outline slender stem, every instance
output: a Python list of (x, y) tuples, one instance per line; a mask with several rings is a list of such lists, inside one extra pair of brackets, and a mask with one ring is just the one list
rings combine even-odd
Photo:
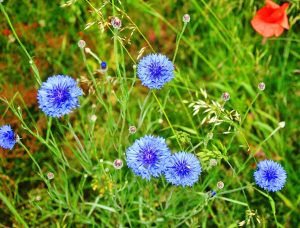
[(52, 122), (52, 117), (49, 117), (48, 125), (47, 129), (46, 138), (46, 143), (48, 143), (50, 135)]
[(152, 93), (159, 105), (169, 125), (173, 133), (176, 138), (178, 144), (181, 150), (183, 150), (183, 149), (178, 138), (178, 136), (175, 131), (172, 124), (171, 123), (161, 103), (153, 90), (152, 89)]
[(246, 165), (254, 156), (261, 148), (263, 144), (269, 140), (280, 128), (281, 130), (281, 128), (279, 125), (277, 128), (272, 131), (270, 135), (269, 135), (260, 143), (255, 151), (256, 152), (251, 153), (248, 158), (245, 162), (241, 167), (237, 173), (238, 174), (243, 171)]
[[(228, 165), (229, 165), (233, 172), (233, 173), (237, 180), (239, 185), (240, 185), (240, 190), (241, 190), (244, 197), (247, 203), (247, 207), (250, 212), (252, 210), (250, 209), (247, 197), (241, 182), (237, 175), (238, 175), (233, 167), (229, 161), (226, 161)], [(251, 221), (254, 225), (254, 221), (252, 217), (251, 216)]]
[(275, 207), (272, 207), (272, 200), (274, 202), (273, 198), (270, 196), (269, 192), (267, 192), (267, 193), (269, 200), (269, 201), (271, 205), (272, 210), (276, 225), (278, 226), (276, 227), (280, 227), (277, 225), (279, 225), (278, 220), (277, 222), (276, 209)]
[(190, 123), (195, 131), (197, 135), (198, 139), (199, 138), (199, 134), (198, 130), (195, 125), (189, 111), (188, 110), (186, 106), (182, 101), (182, 98), (180, 93), (177, 87), (173, 87), (175, 88), (175, 91), (177, 95), (181, 101), (183, 107), (190, 122)]
[[(240, 125), (241, 128), (244, 123), (248, 114), (252, 108), (255, 102), (260, 94), (261, 93), (257, 93), (255, 97), (252, 101), (244, 115)], [(235, 131), (235, 132), (231, 138), (227, 147), (227, 150), (229, 150), (229, 148), (230, 148), (233, 141), (237, 134), (237, 132), (238, 132), (240, 131)]]
[(253, 106), (257, 99), (260, 94), (261, 93), (257, 93), (255, 97), (248, 108), (245, 114), (244, 115), (244, 116), (241, 122), (241, 126), (242, 126), (248, 114)]
[(218, 195), (223, 195), (228, 194), (239, 191), (243, 189), (245, 189), (250, 188), (248, 187), (254, 185), (254, 183), (252, 183), (248, 185), (243, 187), (238, 188), (225, 191), (219, 192)]
[[(180, 34), (178, 37), (177, 41), (176, 42), (176, 47), (172, 62), (173, 62), (174, 65), (177, 54), (180, 42), (184, 32), (187, 26), (187, 23), (184, 23), (184, 25)], [(184, 109), (192, 126), (196, 132), (198, 137), (199, 137), (199, 134), (197, 129), (185, 105), (183, 104)], [(182, 98), (177, 87), (173, 87), (175, 88), (175, 91), (180, 100), (182, 101)]]
[(103, 63), (102, 62), (102, 61), (95, 53), (90, 50), (87, 52), (87, 53), (91, 55), (94, 59), (96, 59), (99, 64)]
[(40, 177), (46, 182), (46, 180), (43, 175), (43, 173), (39, 165), (35, 159), (29, 151), (27, 147), (20, 141), (17, 142), (20, 144), (30, 157), (37, 167), (38, 168)]
[(8, 208), (15, 217), (16, 220), (21, 224), (22, 224), (23, 227), (28, 228), (29, 228), (29, 227), (22, 217), (21, 216), (17, 211), (14, 206), (10, 203), (10, 201), (5, 195), (0, 192), (0, 198), (2, 202), (4, 202)]
[[(118, 79), (121, 81), (123, 81), (121, 90), (123, 98), (122, 100), (121, 107), (121, 113), (120, 118), (122, 118), (121, 127), (121, 129), (119, 135), (119, 143), (118, 143), (120, 147), (119, 152), (119, 156), (123, 155), (122, 154), (122, 148), (121, 150), (122, 145), (123, 133), (125, 128), (126, 120), (126, 115), (127, 99), (124, 98), (126, 98), (128, 94), (126, 94), (127, 90), (127, 83), (126, 72), (123, 73), (123, 76), (120, 69), (120, 62), (118, 53), (119, 51), (119, 45), (117, 44), (121, 43), (122, 45), (122, 41), (119, 41), (118, 43), (118, 36), (119, 32), (118, 29), (114, 29), (114, 51), (115, 61)], [(112, 0), (113, 17), (116, 13), (116, 8), (114, 0)], [(122, 53), (122, 49), (120, 48), (121, 53)]]
[(86, 61), (86, 56), (83, 50), (81, 48), (81, 53), (87, 70), (93, 83), (93, 85), (96, 91), (97, 95), (97, 97), (96, 95), (98, 101), (102, 104), (106, 111), (107, 112), (109, 113), (109, 110), (107, 106), (104, 101), (103, 101), (101, 92), (100, 92), (98, 87), (97, 84), (96, 80), (89, 66)]
[(9, 17), (4, 8), (2, 4), (0, 2), (0, 6), (1, 10), (5, 17), (13, 33), (13, 34), (21, 47), (28, 58), (29, 60), (30, 65), (34, 73), (36, 79), (39, 85), (41, 85), (41, 81), (39, 73), (37, 68), (32, 58), (23, 44), (20, 40), (11, 22)]
[(187, 23), (184, 23), (184, 25), (180, 34), (176, 42), (176, 47), (172, 62), (174, 63), (172, 64), (174, 64), (177, 54), (180, 42), (180, 41), (185, 30), (187, 26)]

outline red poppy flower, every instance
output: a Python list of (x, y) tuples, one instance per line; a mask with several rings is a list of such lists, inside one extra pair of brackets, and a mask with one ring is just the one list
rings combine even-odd
[(266, 0), (266, 4), (264, 7), (257, 11), (256, 15), (254, 17), (251, 22), (252, 27), (260, 34), (265, 37), (279, 36), (283, 33), (284, 29), (289, 29), (289, 25), (288, 20), (286, 13), (286, 9), (287, 9), (289, 5), (288, 3), (284, 3), (284, 4), (280, 6), (270, 0)]

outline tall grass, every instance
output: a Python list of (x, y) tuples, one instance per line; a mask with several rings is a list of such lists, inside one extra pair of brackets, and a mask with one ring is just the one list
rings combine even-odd
[[(299, 81), (297, 77), (300, 59), (298, 52), (300, 48), (298, 15), (300, 6), (297, 1), (291, 1), (289, 12), (291, 27), (281, 38), (271, 39), (262, 45), (262, 38), (253, 31), (249, 23), (256, 9), (262, 6), (259, 2), (234, 0), (204, 1), (139, 1), (135, 0), (102, 2), (87, 1), (70, 1), (62, 7), (53, 2), (34, 2), (32, 8), (28, 8), (28, 3), (19, 3), (19, 8), (15, 7), (16, 1), (0, 3), (2, 14), (1, 25), (11, 30), (16, 40), (12, 43), (0, 41), (4, 55), (0, 55), (6, 67), (1, 73), (0, 85), (9, 84), (13, 88), (15, 82), (37, 88), (48, 76), (60, 73), (70, 75), (78, 79), (86, 95), (80, 100), (81, 107), (69, 116), (60, 119), (46, 118), (36, 105), (27, 107), (25, 95), (20, 90), (12, 96), (1, 94), (2, 123), (7, 122), (8, 118), (14, 119), (18, 134), (24, 136), (17, 148), (9, 153), (24, 153), (28, 154), (12, 160), (1, 155), (0, 178), (0, 221), (3, 226), (40, 227), (237, 227), (240, 222), (249, 222), (249, 226), (280, 227), (296, 227), (299, 222), (299, 176), (296, 171), (299, 164), (298, 147)], [(125, 150), (138, 138), (147, 134), (159, 135), (165, 138), (173, 152), (184, 150), (197, 154), (205, 168), (198, 183), (192, 188), (175, 187), (167, 183), (163, 177), (146, 181), (136, 176), (126, 167)], [(136, 74), (136, 66), (141, 56), (152, 52), (162, 52), (174, 61), (176, 78), (161, 90), (151, 91), (141, 85)], [(277, 160), (287, 169), (288, 181), (282, 192), (270, 194), (254, 186), (253, 173), (257, 161), (266, 158)], [(191, 104), (200, 100), (204, 101), (223, 123), (219, 125), (202, 121), (207, 115), (201, 111), (194, 116)], [(47, 24), (34, 32), (34, 36), (19, 28), (17, 22), (25, 22), (29, 24), (42, 19)], [(220, 108), (214, 106), (212, 101), (217, 102), (227, 111), (235, 110), (240, 116), (240, 121), (228, 120)], [(108, 26), (112, 16), (121, 17), (123, 25), (121, 31)], [(109, 70), (104, 74), (96, 73), (100, 60), (108, 62)], [(90, 52), (77, 47), (80, 30)], [(113, 160), (121, 158), (125, 164), (121, 170), (114, 169)], [(187, 24), (182, 23), (182, 15), (188, 12), (191, 16), (191, 22)], [(212, 157), (218, 160), (217, 167), (209, 167), (209, 161)], [(229, 92), (230, 100), (225, 102), (220, 98), (224, 92)], [(256, 87), (262, 80), (267, 88), (262, 92)], [(128, 129), (132, 125), (137, 127), (137, 132), (131, 135)], [(224, 181), (224, 189), (217, 189), (217, 181)], [(54, 173), (54, 179), (47, 179), (47, 172)], [(285, 129), (279, 126), (283, 120), (286, 124)], [(216, 197), (211, 196), (211, 190), (217, 191)], [(20, 59), (18, 67), (13, 58)], [(95, 122), (91, 115), (98, 116)], [(39, 62), (49, 63), (47, 67)]]

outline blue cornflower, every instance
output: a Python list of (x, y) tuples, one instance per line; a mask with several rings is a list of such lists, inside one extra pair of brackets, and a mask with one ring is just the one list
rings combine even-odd
[(150, 54), (141, 59), (142, 60), (138, 63), (137, 70), (137, 74), (140, 79), (141, 79), (142, 83), (142, 85), (146, 86), (151, 89), (160, 89), (164, 84), (168, 82), (174, 78), (174, 72), (173, 74), (174, 68), (173, 64), (165, 55), (159, 54)]
[(72, 77), (60, 75), (56, 75), (49, 77), (47, 81), (42, 83), (42, 85), (38, 91), (38, 98), (39, 106), (46, 115), (53, 117), (60, 117), (71, 112), (75, 108), (79, 107), (79, 101), (78, 97), (82, 95), (83, 91), (77, 86), (77, 82)]
[(102, 61), (100, 65), (102, 70), (105, 70), (107, 67), (107, 63), (103, 61), (103, 63)]
[(132, 146), (127, 149), (126, 154), (127, 166), (133, 170), (134, 174), (140, 176), (145, 179), (150, 180), (151, 176), (157, 177), (161, 175), (165, 168), (165, 161), (170, 157), (171, 153), (164, 139), (160, 137), (156, 137), (149, 135), (151, 136), (145, 136), (135, 141)]
[(197, 157), (191, 153), (183, 152), (180, 152), (173, 154), (167, 162), (166, 166), (165, 175), (167, 181), (175, 185), (190, 186), (191, 186), (196, 182), (198, 181), (200, 173), (201, 173), (201, 166), (199, 161)]
[(286, 172), (280, 164), (271, 160), (265, 160), (260, 162), (259, 162), (257, 166), (258, 167), (256, 171), (254, 173), (254, 177), (257, 185), (264, 189), (265, 190), (272, 192), (274, 192), (278, 191), (282, 189), (286, 181), (287, 176)]
[(12, 149), (16, 143), (16, 138), (15, 134), (10, 125), (3, 125), (0, 129), (0, 147), (4, 148), (5, 149)]
[(212, 190), (211, 189), (208, 193), (208, 195), (211, 199), (212, 198), (218, 193), (216, 191)]

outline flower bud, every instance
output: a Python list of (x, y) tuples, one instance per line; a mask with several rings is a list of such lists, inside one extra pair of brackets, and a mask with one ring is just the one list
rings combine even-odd
[(228, 101), (230, 98), (230, 94), (228, 92), (224, 92), (222, 95), (222, 99), (225, 101)]
[(186, 23), (190, 22), (190, 15), (188, 14), (184, 14), (183, 18), (182, 18), (184, 23)]
[(86, 46), (86, 42), (83, 40), (79, 40), (78, 43), (78, 47), (82, 49)]
[(258, 89), (261, 91), (265, 90), (265, 83), (264, 82), (260, 82), (258, 85)]
[(123, 161), (120, 159), (116, 159), (113, 163), (114, 168), (117, 169), (121, 169), (123, 166)]
[(111, 23), (112, 27), (116, 29), (120, 29), (122, 25), (122, 21), (117, 17), (113, 17), (111, 21)]

